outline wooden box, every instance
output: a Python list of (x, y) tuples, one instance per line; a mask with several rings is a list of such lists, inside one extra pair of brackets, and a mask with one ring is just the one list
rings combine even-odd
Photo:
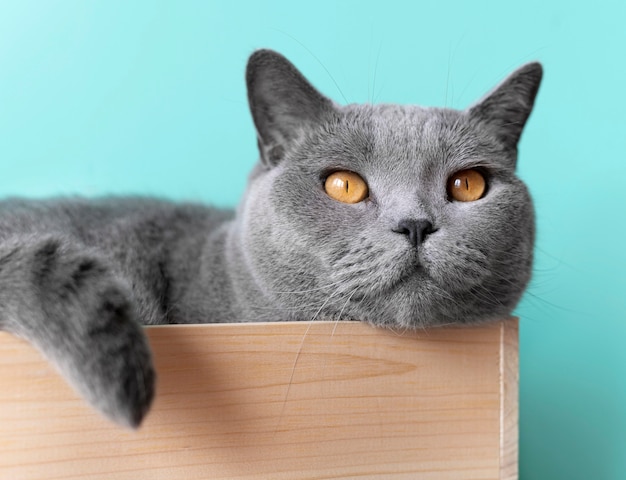
[(235, 324), (147, 327), (159, 376), (157, 396), (153, 409), (139, 431), (129, 431), (110, 423), (89, 408), (29, 344), (0, 332), (0, 479), (127, 479), (131, 480), (185, 479), (517, 479), (518, 320), (512, 319), (480, 327), (431, 329), (414, 332), (382, 330), (354, 322)]

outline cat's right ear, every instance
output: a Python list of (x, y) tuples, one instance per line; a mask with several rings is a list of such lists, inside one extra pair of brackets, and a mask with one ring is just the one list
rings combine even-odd
[(469, 109), (470, 115), (480, 121), (492, 127), (496, 135), (506, 147), (515, 149), (527, 120), (532, 110), (537, 93), (542, 79), (543, 71), (541, 63), (533, 62), (523, 66), (511, 74), (499, 85), (476, 104)]
[(272, 50), (258, 50), (251, 55), (247, 64), (246, 79), (250, 110), (256, 127), (261, 158), (266, 165), (273, 166), (281, 161), (290, 144), (314, 125), (321, 123), (331, 115), (334, 110), (332, 101), (320, 94), (286, 58)]

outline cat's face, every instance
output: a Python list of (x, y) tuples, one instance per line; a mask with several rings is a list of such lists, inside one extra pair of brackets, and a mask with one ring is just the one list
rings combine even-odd
[(460, 111), (391, 105), (364, 105), (336, 106), (316, 92), (284, 58), (265, 50), (252, 56), (248, 69), (249, 100), (259, 135), (262, 163), (254, 173), (239, 213), (242, 240), (246, 246), (248, 266), (263, 293), (291, 319), (356, 319), (378, 324), (414, 327), (485, 320), (508, 314), (518, 301), (531, 275), (534, 226), (532, 202), (524, 184), (515, 176), (516, 145), (531, 108), (542, 75), (536, 63), (519, 70), (483, 101), (466, 111)]

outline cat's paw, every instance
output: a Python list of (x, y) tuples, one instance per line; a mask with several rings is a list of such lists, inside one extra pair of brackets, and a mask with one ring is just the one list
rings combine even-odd
[(138, 427), (147, 413), (154, 397), (156, 376), (153, 367), (149, 346), (141, 326), (136, 322), (133, 305), (123, 287), (113, 284), (105, 285), (95, 295), (91, 319), (87, 325), (88, 344), (92, 346), (90, 352), (86, 352), (86, 361), (81, 367), (78, 388), (91, 404), (117, 423), (133, 428)]
[(33, 247), (32, 285), (34, 301), (23, 310), (25, 314), (17, 330), (41, 350), (89, 403), (115, 422), (134, 428), (138, 427), (146, 414), (154, 397), (155, 377), (148, 341), (137, 318), (138, 312), (129, 286), (109, 268), (107, 261), (81, 248), (49, 238)]

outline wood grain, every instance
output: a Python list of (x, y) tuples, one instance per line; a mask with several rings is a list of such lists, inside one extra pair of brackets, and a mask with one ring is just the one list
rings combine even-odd
[(501, 419), (501, 431), (500, 435), (501, 449), (500, 479), (505, 480), (514, 480), (518, 478), (518, 442), (519, 438), (518, 427), (519, 368), (518, 343), (518, 322), (504, 322), (501, 329), (500, 357)]
[(217, 479), (512, 479), (517, 477), (517, 321), (513, 319), (477, 328), (453, 328), (401, 333), (377, 329), (358, 323), (285, 323), (147, 327), (159, 374), (158, 392), (154, 408), (141, 429), (133, 433), (111, 424), (85, 405), (33, 348), (16, 338), (0, 333), (0, 478), (5, 479)]

